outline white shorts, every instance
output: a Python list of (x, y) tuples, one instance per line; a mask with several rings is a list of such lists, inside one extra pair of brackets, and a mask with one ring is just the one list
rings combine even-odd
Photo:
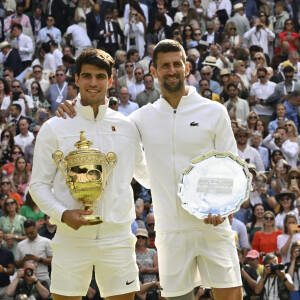
[(136, 237), (133, 235), (129, 235), (115, 243), (102, 245), (100, 241), (91, 247), (84, 244), (80, 245), (73, 245), (69, 243), (62, 244), (53, 242), (51, 244), (53, 251), (51, 286), (51, 292), (59, 295), (72, 296), (85, 296), (91, 281), (93, 265), (95, 268), (95, 274), (97, 283), (102, 297), (120, 295), (140, 290), (135, 251)]
[(162, 289), (162, 296), (167, 297), (174, 297), (183, 295), (189, 293), (192, 289), (200, 284), (200, 279), (197, 275), (200, 271), (201, 282), (204, 287), (223, 288), (242, 286), (239, 261), (235, 244), (235, 233), (231, 230), (230, 225), (222, 224), (216, 227), (208, 225), (205, 230), (197, 230), (189, 231), (156, 233), (156, 238), (155, 242), (158, 252), (158, 258), (160, 282)]

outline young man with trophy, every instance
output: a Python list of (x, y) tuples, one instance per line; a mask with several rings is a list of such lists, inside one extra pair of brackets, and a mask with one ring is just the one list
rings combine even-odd
[(102, 297), (111, 300), (133, 300), (134, 292), (139, 290), (138, 270), (135, 260), (135, 238), (131, 232), (131, 224), (135, 218), (134, 202), (130, 185), (133, 176), (144, 185), (148, 186), (146, 166), (138, 132), (135, 125), (126, 117), (108, 108), (106, 93), (112, 82), (111, 72), (114, 61), (106, 52), (96, 49), (91, 49), (82, 52), (76, 60), (76, 83), (81, 91), (75, 106), (76, 117), (65, 120), (61, 118), (52, 118), (43, 125), (37, 138), (34, 156), (34, 165), (30, 188), (31, 195), (40, 208), (51, 217), (51, 223), (57, 224), (57, 232), (51, 243), (53, 250), (51, 289), (54, 300), (70, 299), (77, 300), (86, 295), (91, 279), (93, 266), (95, 266), (95, 275)]
[[(235, 235), (231, 228), (227, 216), (237, 211), (242, 203), (248, 198), (251, 184), (251, 177), (245, 162), (237, 157), (237, 148), (226, 109), (220, 104), (201, 97), (194, 87), (185, 86), (185, 78), (189, 73), (189, 67), (183, 47), (177, 41), (165, 39), (159, 42), (153, 50), (153, 65), (151, 72), (154, 78), (158, 78), (162, 96), (155, 102), (144, 106), (131, 114), (130, 118), (136, 125), (141, 135), (149, 172), (155, 219), (156, 243), (158, 254), (160, 282), (162, 289), (162, 296), (175, 300), (194, 300), (193, 288), (201, 283), (195, 274), (199, 271), (203, 287), (211, 287), (215, 300), (242, 300), (242, 285), (239, 262), (235, 245)], [(63, 116), (65, 112), (73, 115), (73, 104), (66, 102), (60, 106), (58, 114)]]

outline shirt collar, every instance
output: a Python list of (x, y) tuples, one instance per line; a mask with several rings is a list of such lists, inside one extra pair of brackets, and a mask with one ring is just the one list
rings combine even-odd
[(103, 105), (99, 105), (98, 109), (98, 113), (95, 119), (94, 112), (94, 111), (92, 107), (88, 105), (89, 106), (83, 106), (81, 102), (81, 98), (80, 93), (77, 97), (77, 101), (75, 105), (75, 110), (79, 110), (78, 111), (85, 119), (92, 120), (92, 121), (97, 120), (97, 121), (103, 119), (103, 118), (107, 111), (108, 105), (108, 101), (106, 98), (106, 103)]

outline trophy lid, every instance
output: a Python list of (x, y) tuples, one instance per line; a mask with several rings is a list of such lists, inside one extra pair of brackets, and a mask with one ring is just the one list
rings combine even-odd
[(74, 145), (78, 150), (89, 149), (89, 148), (93, 143), (89, 141), (86, 140), (86, 136), (84, 131), (80, 131), (80, 141), (76, 142)]

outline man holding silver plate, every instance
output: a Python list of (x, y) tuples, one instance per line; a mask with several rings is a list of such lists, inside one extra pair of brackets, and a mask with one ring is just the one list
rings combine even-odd
[[(158, 255), (160, 282), (162, 289), (162, 296), (176, 300), (194, 300), (193, 289), (201, 283), (196, 275), (199, 270), (203, 287), (211, 287), (216, 300), (242, 300), (242, 285), (239, 262), (235, 245), (235, 234), (231, 229), (227, 216), (238, 210), (241, 203), (247, 199), (250, 187), (251, 177), (244, 162), (237, 157), (237, 148), (226, 109), (220, 104), (201, 97), (194, 87), (185, 87), (185, 77), (190, 73), (183, 47), (177, 41), (165, 39), (159, 42), (153, 50), (153, 65), (151, 72), (154, 78), (158, 78), (162, 96), (155, 102), (142, 107), (131, 114), (130, 119), (134, 121), (141, 135), (149, 171), (155, 219), (156, 243)], [(72, 115), (72, 105), (66, 101), (59, 109), (59, 114), (64, 115), (63, 110)]]
[(108, 108), (108, 101), (106, 97), (107, 88), (111, 86), (112, 80), (111, 74), (114, 61), (106, 52), (96, 49), (92, 49), (81, 52), (76, 61), (76, 83), (80, 90), (80, 96), (75, 106), (76, 117), (65, 120), (55, 117), (45, 123), (42, 127), (37, 138), (34, 156), (34, 165), (29, 192), (42, 211), (51, 217), (51, 223), (57, 224), (57, 232), (51, 244), (53, 251), (51, 289), (54, 300), (68, 299), (77, 300), (86, 295), (91, 279), (94, 265), (96, 279), (102, 296), (107, 299), (130, 300), (134, 299), (134, 291), (139, 290), (138, 270), (135, 258), (135, 245), (136, 239), (131, 232), (131, 224), (135, 218), (135, 212), (132, 191), (130, 184), (133, 176), (144, 185), (148, 186), (146, 166), (138, 132), (135, 126), (128, 118)]

